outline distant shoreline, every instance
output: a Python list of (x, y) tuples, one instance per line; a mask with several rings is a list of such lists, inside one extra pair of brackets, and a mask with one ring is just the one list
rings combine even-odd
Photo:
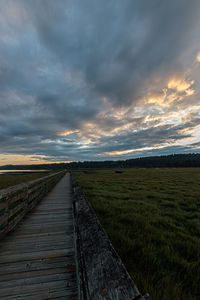
[(47, 172), (50, 170), (0, 170), (0, 174), (3, 175), (1, 174), (5, 174), (20, 173), (32, 173), (43, 172)]

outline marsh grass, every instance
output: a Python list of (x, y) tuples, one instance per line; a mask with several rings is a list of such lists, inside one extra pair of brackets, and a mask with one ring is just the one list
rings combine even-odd
[(171, 168), (169, 169), (127, 169), (117, 174), (115, 170), (98, 170), (85, 173), (80, 171), (75, 174), (87, 198), (95, 210), (103, 226), (137, 286), (142, 293), (148, 292), (154, 300), (195, 300), (200, 299), (200, 168), (177, 169)]
[(41, 172), (33, 173), (29, 172), (31, 173), (14, 173), (4, 174), (0, 174), (0, 189), (3, 189), (12, 186), (22, 183), (34, 180), (42, 177), (45, 176), (49, 175), (49, 172)]

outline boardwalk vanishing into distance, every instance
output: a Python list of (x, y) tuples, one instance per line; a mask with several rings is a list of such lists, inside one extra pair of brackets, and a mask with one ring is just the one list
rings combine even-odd
[(149, 294), (142, 296), (129, 275), (120, 258), (116, 252), (90, 204), (84, 196), (74, 176), (64, 170), (30, 182), (14, 186), (0, 191), (0, 300), (44, 300), (48, 299), (85, 300), (150, 300)]
[(18, 225), (15, 230), (9, 233), (0, 243), (0, 300), (11, 300), (16, 299), (25, 300), (60, 299), (68, 299), (72, 300), (77, 299), (77, 289), (75, 259), (74, 235), (73, 226), (72, 203), (70, 192), (70, 175), (66, 174), (53, 189)]

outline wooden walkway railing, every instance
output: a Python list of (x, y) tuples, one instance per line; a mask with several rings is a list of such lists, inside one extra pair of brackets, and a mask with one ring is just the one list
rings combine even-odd
[(101, 225), (94, 211), (89, 203), (84, 196), (75, 178), (72, 176), (73, 199), (73, 203), (75, 226), (76, 247), (78, 287), (79, 300), (150, 300), (149, 294), (142, 296), (133, 282), (128, 273), (120, 258), (113, 247), (107, 235)]
[(13, 229), (26, 214), (46, 195), (63, 176), (66, 172), (62, 170), (61, 172), (55, 173), (51, 175), (47, 176), (25, 183), (20, 184), (6, 189), (0, 190), (0, 239), (2, 239), (9, 231)]
[(0, 249), (0, 300), (11, 300), (15, 299), (26, 300), (59, 299), (77, 299), (77, 286), (76, 279), (75, 256), (73, 225), (72, 206), (70, 192), (70, 181), (69, 174), (66, 174), (55, 187), (19, 224), (14, 231), (9, 233), (1, 242)]

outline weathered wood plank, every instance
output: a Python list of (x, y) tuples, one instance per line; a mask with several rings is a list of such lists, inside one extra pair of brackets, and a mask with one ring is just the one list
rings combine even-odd
[(37, 234), (42, 233), (49, 233), (53, 230), (55, 229), (57, 231), (61, 231), (63, 230), (63, 226), (61, 223), (58, 227), (58, 225), (56, 226), (52, 225), (45, 228), (41, 226), (39, 226), (35, 228), (26, 228), (23, 230), (22, 228), (22, 230), (24, 234), (28, 234), (32, 233), (34, 234), (39, 233)]
[(64, 267), (68, 268), (70, 266), (74, 264), (74, 255), (70, 255), (72, 256), (62, 257), (58, 257), (47, 259), (47, 258), (40, 260), (42, 259), (36, 260), (30, 261), (30, 260), (22, 262), (18, 261), (14, 263), (8, 263), (0, 264), (0, 276), (4, 276), (6, 274), (23, 272), (27, 271), (31, 271), (44, 270), (48, 269)]
[(3, 201), (4, 202), (0, 202), (0, 210), (4, 208), (7, 208), (8, 205), (7, 202)]
[(70, 234), (73, 229), (67, 228), (67, 229), (60, 231), (56, 231), (53, 233), (48, 232), (34, 233), (34, 232), (30, 234), (29, 232), (25, 233), (23, 233), (23, 230), (20, 234), (18, 230), (15, 234), (16, 237), (21, 238), (26, 238), (26, 237), (28, 238), (32, 236), (38, 237), (43, 236), (53, 236), (55, 234), (59, 234), (61, 235), (66, 234)]
[[(47, 243), (43, 244), (37, 244), (37, 243), (29, 245), (15, 246), (17, 247), (15, 249), (17, 253), (21, 253), (22, 250), (24, 255), (28, 254), (32, 255), (30, 254), (34, 255), (35, 251), (37, 253), (41, 251), (41, 252), (55, 250), (59, 250), (59, 249), (64, 251), (66, 248), (66, 244), (68, 243), (63, 242), (59, 242), (61, 243), (55, 241), (55, 245), (51, 245)], [(3, 251), (3, 255), (1, 252), (0, 257), (0, 262), (2, 258), (3, 257), (12, 256), (15, 251), (13, 250), (9, 250), (11, 251)], [(67, 250), (71, 249), (72, 252), (74, 248), (73, 242), (70, 238), (70, 245)], [(28, 246), (28, 248), (26, 247)]]
[[(52, 221), (48, 219), (46, 220), (45, 218), (45, 224), (43, 224), (43, 219), (37, 222), (39, 223), (35, 222), (30, 222), (30, 224), (32, 228), (33, 229), (42, 228), (46, 229), (44, 228), (55, 226), (62, 226), (63, 222), (63, 220), (58, 220), (52, 219)], [(23, 229), (29, 229), (29, 224), (23, 226)], [(66, 224), (68, 223), (66, 222), (65, 222)], [(69, 224), (71, 223), (69, 222), (68, 222)], [(49, 230), (50, 232), (52, 231), (50, 230)], [(40, 222), (41, 221), (41, 224)]]
[(27, 211), (28, 209), (25, 205), (25, 203), (23, 202), (21, 203), (19, 203), (19, 204), (14, 207), (16, 208), (10, 209), (8, 211), (8, 215), (10, 219), (15, 214), (18, 212), (20, 212), (21, 208), (22, 209)]
[(1, 215), (0, 224), (0, 225), (4, 223), (5, 222), (7, 222), (8, 216), (8, 215), (6, 212), (2, 217)]
[[(55, 274), (61, 274), (70, 273), (72, 274), (77, 271), (74, 264), (66, 264), (64, 267), (64, 262), (62, 266), (61, 266), (53, 267), (44, 269), (34, 270), (27, 269), (23, 272), (21, 272), (5, 273), (4, 275), (0, 275), (0, 288), (2, 288), (6, 286), (10, 283), (11, 284), (17, 280), (23, 279), (48, 276)], [(42, 282), (42, 278), (41, 280), (38, 282)]]
[(70, 256), (74, 254), (74, 248), (69, 248), (71, 249), (66, 249), (50, 250), (38, 251), (31, 253), (30, 252), (17, 254), (3, 255), (5, 254), (0, 255), (0, 264), (5, 262), (9, 262), (12, 263), (18, 261), (35, 260), (40, 259), (51, 258), (67, 256), (69, 255)]
[[(40, 291), (35, 293), (20, 295), (19, 299), (15, 296), (9, 296), (9, 300), (19, 300), (17, 299), (24, 300), (48, 300), (46, 299), (59, 300), (63, 299), (66, 300), (77, 300), (77, 296), (72, 294), (74, 291), (69, 289), (69, 287), (65, 287), (67, 288), (62, 288), (46, 291)], [(1, 300), (8, 300), (7, 295), (6, 297), (2, 297)]]
[[(73, 297), (68, 289), (69, 288), (64, 288), (66, 289), (61, 289), (53, 291), (45, 292), (47, 291), (40, 291), (40, 294), (36, 294), (34, 293), (31, 295), (23, 295), (17, 298), (15, 297), (17, 296), (9, 296), (9, 300), (19, 300), (17, 299), (24, 300), (48, 300), (46, 299), (58, 300), (62, 299), (67, 300), (77, 300), (77, 296)], [(3, 300), (8, 300), (7, 296), (0, 299)], [(67, 293), (68, 295), (65, 294)]]
[(41, 291), (50, 291), (66, 288), (68, 285), (68, 283), (66, 279), (63, 280), (49, 281), (41, 283), (33, 284), (32, 283), (28, 284), (24, 284), (10, 288), (2, 288), (0, 292), (1, 293), (1, 297), (5, 296), (9, 297), (14, 295), (19, 297), (19, 299), (21, 295), (24, 295), (34, 293), (37, 295), (39, 295)]
[(34, 284), (50, 282), (52, 281), (69, 280), (70, 280), (77, 277), (74, 276), (75, 271), (75, 267), (68, 268), (70, 269), (62, 268), (54, 269), (42, 270), (27, 272), (6, 275), (3, 280), (3, 281), (0, 282), (0, 289), (8, 289), (10, 288)]
[(23, 192), (20, 192), (14, 196), (9, 198), (9, 202), (8, 200), (9, 206), (14, 203), (18, 201), (19, 200), (25, 201), (26, 195), (26, 191), (21, 191)]
[[(35, 244), (48, 244), (50, 243), (52, 238), (56, 239), (57, 242), (66, 242), (73, 238), (73, 235), (69, 234), (65, 234), (49, 235), (40, 235), (37, 239), (37, 235), (36, 234), (33, 238), (30, 236), (26, 236), (26, 238), (21, 238), (19, 235), (16, 239), (16, 243), (15, 241), (11, 241), (10, 243), (10, 247), (12, 245), (15, 247), (17, 247), (25, 244), (30, 247)], [(6, 249), (6, 245), (2, 244), (1, 248), (2, 252), (5, 246)], [(15, 251), (15, 249), (12, 250)]]

